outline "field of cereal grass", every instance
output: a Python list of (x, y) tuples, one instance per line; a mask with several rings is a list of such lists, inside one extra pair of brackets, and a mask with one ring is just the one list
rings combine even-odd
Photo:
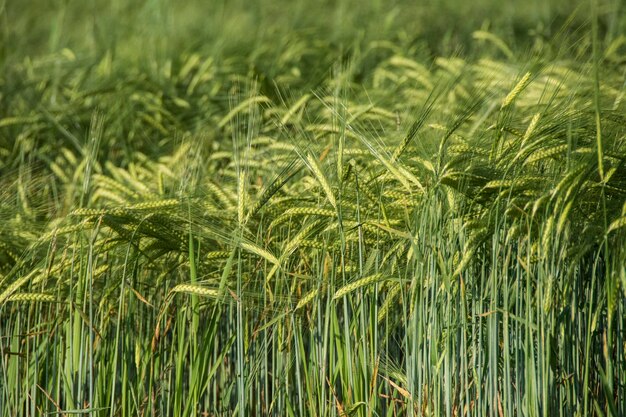
[(626, 7), (618, 0), (500, 2), (493, 0), (383, 1), (177, 1), (33, 1), (0, 3), (0, 415), (5, 416), (405, 416), (625, 416), (626, 404)]

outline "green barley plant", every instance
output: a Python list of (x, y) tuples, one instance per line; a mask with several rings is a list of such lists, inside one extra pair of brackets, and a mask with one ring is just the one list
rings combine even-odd
[(309, 416), (331, 417), (456, 416), (477, 417), (626, 416), (626, 49), (624, 5), (616, 0), (509, 2), (444, 0), (428, 3), (342, 0), (331, 2), (271, 0), (198, 2), (147, 1), (1, 2), (0, 6), (0, 416), (84, 415), (108, 417)]

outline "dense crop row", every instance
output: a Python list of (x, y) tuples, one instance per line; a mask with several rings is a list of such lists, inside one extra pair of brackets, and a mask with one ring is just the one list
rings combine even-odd
[[(611, 37), (621, 15), (607, 4), (601, 19), (574, 29), (572, 18), (557, 36), (564, 49), (536, 38), (523, 55), (488, 29), (475, 31), (471, 42), (478, 54), (430, 56), (387, 27), (341, 51), (350, 29), (337, 36), (339, 44), (301, 32), (269, 36), (247, 51), (242, 44), (216, 53), (150, 49), (142, 53), (132, 40), (88, 58), (69, 48), (21, 59), (8, 54), (0, 81), (0, 184), (0, 415), (86, 414), (102, 416), (314, 415), (535, 416), (626, 415), (626, 119), (623, 38)], [(159, 41), (164, 35), (154, 28), (146, 32)]]

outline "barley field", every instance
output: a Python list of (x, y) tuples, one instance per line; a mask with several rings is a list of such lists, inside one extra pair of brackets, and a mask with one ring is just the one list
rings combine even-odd
[(0, 416), (180, 417), (245, 416), (390, 417), (394, 416), (497, 417), (625, 417), (626, 405), (626, 5), (620, 0), (421, 0), (188, 0), (0, 0)]

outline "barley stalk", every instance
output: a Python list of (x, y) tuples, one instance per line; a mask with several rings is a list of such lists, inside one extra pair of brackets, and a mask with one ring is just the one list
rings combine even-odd
[(501, 108), (505, 108), (509, 106), (526, 87), (529, 83), (531, 78), (531, 73), (527, 71), (524, 75), (517, 83), (514, 87), (504, 99), (501, 104)]

